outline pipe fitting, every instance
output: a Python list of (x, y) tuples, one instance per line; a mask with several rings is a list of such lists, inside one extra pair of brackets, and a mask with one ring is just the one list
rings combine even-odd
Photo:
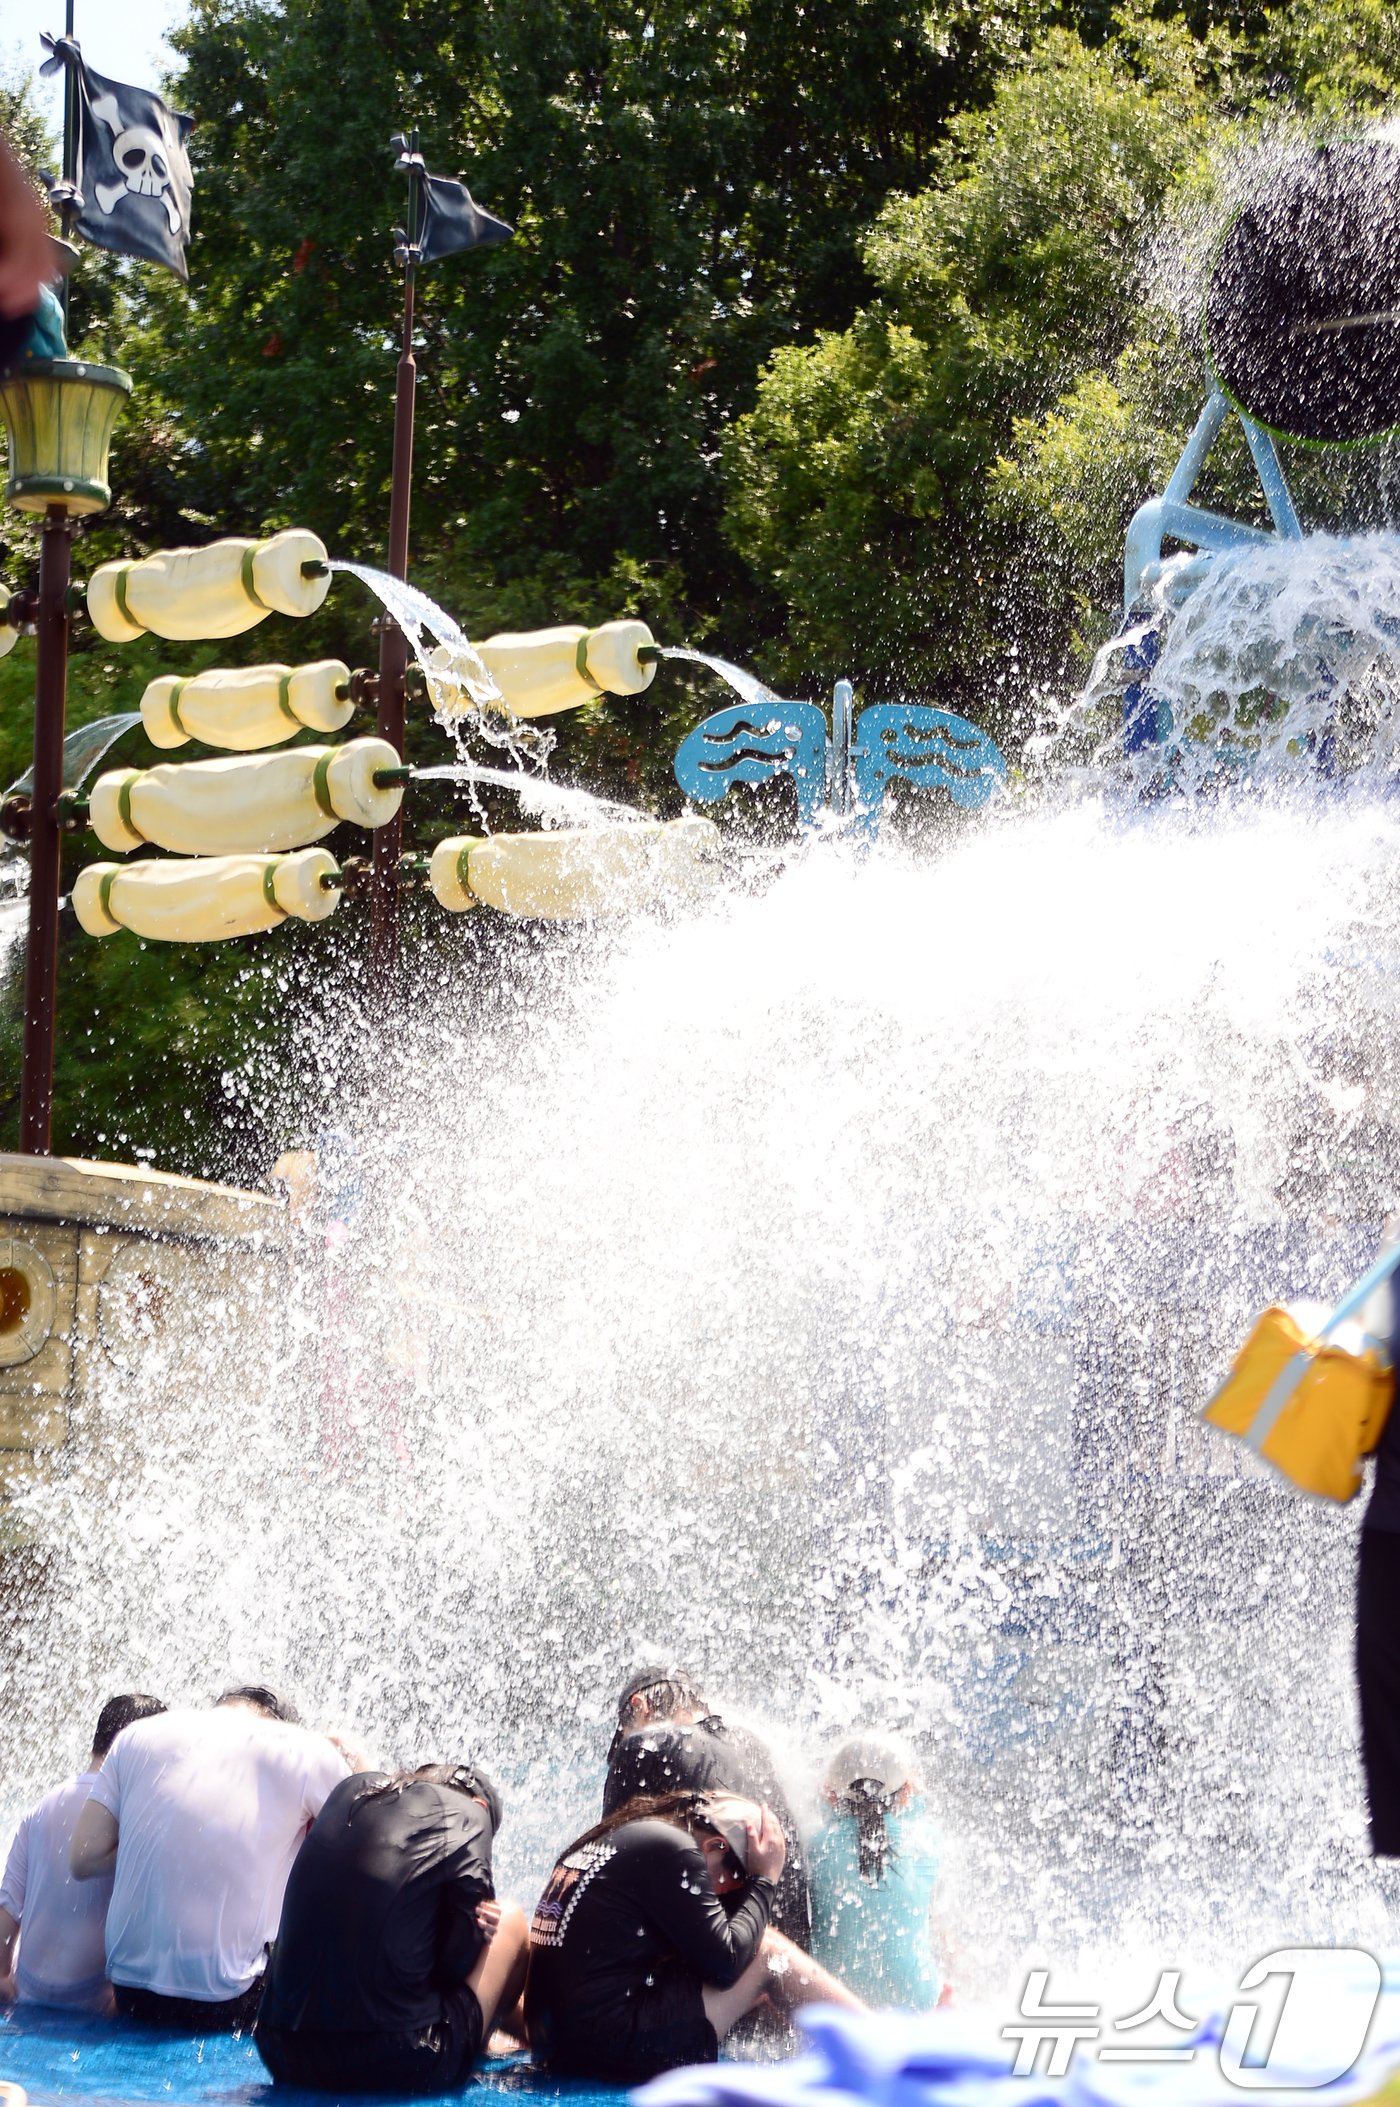
[(13, 843), (26, 846), (31, 839), (32, 823), (32, 801), (28, 793), (16, 793), (0, 801), (0, 836)]

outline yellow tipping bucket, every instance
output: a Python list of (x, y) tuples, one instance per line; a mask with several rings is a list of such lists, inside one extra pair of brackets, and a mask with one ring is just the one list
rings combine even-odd
[(1200, 1415), (1206, 1422), (1247, 1441), (1251, 1448), (1303, 1491), (1345, 1504), (1361, 1487), (1363, 1458), (1373, 1452), (1383, 1431), (1395, 1384), (1392, 1371), (1380, 1354), (1369, 1346), (1360, 1354), (1307, 1335), (1287, 1308), (1273, 1305), (1262, 1314), (1236, 1358), (1229, 1376)]

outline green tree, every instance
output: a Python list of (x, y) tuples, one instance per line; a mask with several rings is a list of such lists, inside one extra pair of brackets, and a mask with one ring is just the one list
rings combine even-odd
[[(954, 117), (921, 193), (892, 199), (877, 218), (864, 252), (879, 294), (848, 330), (777, 352), (762, 376), (756, 408), (737, 421), (725, 444), (730, 539), (792, 618), (791, 639), (767, 657), (771, 670), (799, 683), (838, 669), (855, 675), (871, 694), (920, 692), (964, 704), (1002, 733), (1011, 728), (1009, 672), (1053, 669), (1064, 646), (1063, 624), (1045, 623), (1025, 590), (1025, 532), (998, 494), (996, 465), (1021, 420), (1045, 413), (1076, 375), (1126, 339), (1140, 297), (1136, 269), (1141, 230), (1203, 150), (1228, 79), (1229, 45), (1217, 35), (1199, 42), (1180, 25), (1122, 16), (1114, 44), (1093, 50), (1067, 29), (1054, 29), (999, 81), (989, 107)], [(1002, 676), (1002, 702), (988, 683)]]
[(198, 204), (190, 303), (174, 285), (152, 285), (125, 351), (142, 380), (179, 487), (125, 440), (131, 524), (159, 536), (198, 516), (251, 527), (296, 517), (368, 555), (383, 547), (397, 290), (387, 231), (404, 209), (385, 152), (391, 132), (416, 122), (431, 167), (465, 174), (478, 196), (519, 224), (509, 248), (437, 265), (419, 276), (422, 357), (415, 519), (416, 558), (475, 626), (611, 612), (618, 582), (647, 583), (657, 614), (684, 627), (741, 594), (744, 582), (718, 531), (717, 443), (774, 344), (846, 322), (868, 288), (860, 235), (886, 195), (922, 181), (947, 112), (987, 89), (1011, 30), (962, 0), (933, 12), (911, 0), (818, 10), (786, 0), (712, 0), (704, 7), (616, 0), (468, 0), (445, 6), (321, 0), (289, 12), (264, 0), (198, 0), (181, 47), (180, 101), (193, 112)]

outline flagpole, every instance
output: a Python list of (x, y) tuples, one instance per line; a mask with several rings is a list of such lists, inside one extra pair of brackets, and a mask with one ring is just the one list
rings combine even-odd
[[(76, 181), (77, 125), (77, 82), (75, 68), (71, 64), (64, 67), (64, 120), (62, 173), (65, 190), (59, 216), (61, 235), (66, 243), (71, 237), (77, 209), (72, 200)], [(65, 342), (69, 333), (71, 272), (64, 272), (61, 294)], [(73, 39), (75, 31), (75, 0), (66, 0), (65, 17), (65, 37)]]
[[(29, 824), (30, 871), (19, 1109), (19, 1152), (34, 1155), (51, 1155), (55, 1056), (62, 835), (58, 807), (62, 786), (70, 616), (72, 521), (61, 501), (45, 508), (42, 526), (35, 626), (36, 668), (32, 785)], [(65, 67), (63, 177), (68, 190), (60, 210), (60, 229), (67, 240), (76, 213), (70, 197), (76, 178), (76, 78), (72, 66)], [(61, 294), (65, 339), (68, 331), (70, 274), (64, 274)], [(65, 36), (74, 36), (74, 0), (66, 0)]]
[[(397, 367), (387, 571), (396, 579), (407, 580), (408, 566), (416, 375), (413, 351), (414, 299), (414, 258), (420, 223), (420, 165), (416, 165), (419, 138), (415, 130), (407, 135), (408, 214), (406, 232), (401, 350)], [(402, 849), (402, 812), (374, 834), (371, 888), (370, 981), (383, 1013), (391, 1007), (397, 978), (400, 911), (399, 868)], [(377, 732), (403, 756), (405, 736), (405, 676), (408, 664), (408, 642), (400, 626), (387, 613), (381, 621), (377, 721)]]

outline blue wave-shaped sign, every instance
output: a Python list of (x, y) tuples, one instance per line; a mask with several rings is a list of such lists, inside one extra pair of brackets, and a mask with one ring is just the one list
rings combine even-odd
[(795, 782), (800, 823), (814, 825), (826, 796), (827, 762), (826, 722), (823, 711), (812, 703), (774, 702), (731, 706), (714, 713), (691, 731), (676, 752), (674, 770), (677, 782), (686, 795), (702, 802), (719, 802), (735, 782), (760, 783), (787, 773)]
[(971, 722), (951, 712), (924, 705), (884, 704), (868, 706), (857, 719), (857, 738), (850, 757), (857, 793), (860, 825), (871, 837), (877, 832), (884, 791), (889, 782), (899, 777), (922, 789), (946, 787), (954, 803), (965, 810), (983, 807), (1006, 778), (1006, 762), (994, 741)]

